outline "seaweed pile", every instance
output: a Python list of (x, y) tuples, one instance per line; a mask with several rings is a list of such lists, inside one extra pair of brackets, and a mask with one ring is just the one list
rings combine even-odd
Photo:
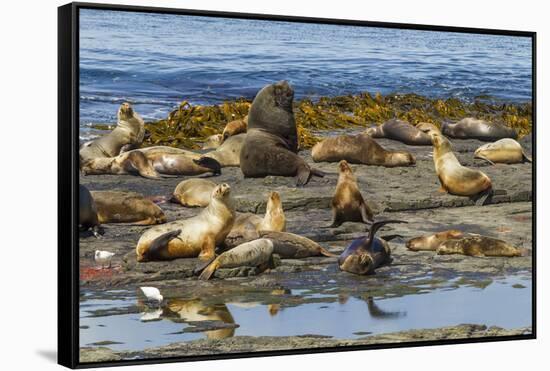
[[(367, 92), (362, 94), (331, 97), (321, 97), (316, 101), (306, 98), (296, 101), (294, 109), (301, 148), (310, 148), (320, 139), (315, 135), (320, 131), (367, 127), (376, 124), (380, 124), (392, 118), (398, 118), (414, 124), (421, 122), (429, 122), (439, 126), (444, 122), (453, 122), (468, 116), (485, 119), (490, 122), (499, 122), (515, 129), (521, 138), (532, 131), (532, 103), (498, 103), (481, 96), (470, 102), (465, 102), (455, 98), (443, 99), (432, 99), (415, 94), (393, 95), (383, 96), (379, 93), (372, 95)], [(246, 117), (252, 101), (243, 98), (232, 101), (227, 101), (219, 105), (206, 106), (202, 105), (192, 105), (185, 100), (163, 120), (146, 123), (146, 135), (144, 146), (164, 145), (197, 149), (208, 136), (222, 132), (227, 122)]]

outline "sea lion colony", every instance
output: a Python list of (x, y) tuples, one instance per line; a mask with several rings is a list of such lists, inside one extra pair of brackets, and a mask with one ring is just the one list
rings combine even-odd
[[(137, 242), (136, 255), (139, 262), (199, 257), (202, 261), (196, 269), (203, 279), (211, 279), (217, 268), (254, 265), (262, 270), (269, 268), (273, 253), (284, 259), (335, 255), (316, 242), (285, 231), (285, 218), (280, 195), (274, 192), (268, 196), (268, 209), (264, 217), (236, 213), (233, 204), (230, 185), (216, 183), (203, 179), (188, 179), (179, 184), (170, 198), (186, 207), (205, 207), (197, 216), (167, 223), (160, 207), (138, 195), (122, 192), (96, 193), (98, 200), (84, 186), (80, 186), (80, 227), (85, 230), (92, 229), (97, 232), (100, 223), (125, 222), (140, 224), (160, 224), (145, 231)], [(104, 137), (84, 144), (80, 151), (82, 174), (134, 174), (161, 180), (163, 175), (193, 175), (206, 173), (217, 174), (226, 166), (239, 166), (244, 177), (291, 176), (296, 177), (296, 186), (305, 186), (313, 176), (323, 177), (324, 173), (310, 165), (299, 155), (298, 136), (293, 110), (294, 91), (286, 81), (264, 86), (253, 101), (246, 119), (230, 122), (221, 134), (213, 137), (207, 145), (213, 150), (203, 153), (163, 146), (140, 148), (143, 142), (143, 121), (128, 103), (123, 104), (119, 111), (117, 128)], [(328, 138), (313, 147), (312, 156), (315, 162), (337, 162), (340, 175), (333, 199), (333, 220), (329, 227), (334, 228), (345, 222), (367, 223), (366, 237), (352, 242), (339, 257), (338, 264), (341, 270), (357, 274), (372, 274), (377, 267), (391, 262), (390, 237), (375, 237), (375, 233), (386, 224), (407, 222), (392, 220), (374, 221), (374, 215), (363, 198), (349, 162), (363, 166), (415, 166), (415, 156), (404, 151), (387, 151), (375, 141), (374, 137), (384, 137), (414, 145), (432, 145), (435, 171), (444, 191), (457, 195), (486, 200), (492, 189), (491, 180), (484, 173), (462, 166), (452, 152), (452, 145), (446, 133), (455, 138), (477, 138), (505, 141), (476, 151), (476, 156), (493, 162), (512, 163), (529, 159), (512, 139), (518, 136), (508, 127), (495, 127), (483, 120), (467, 119), (453, 125), (444, 125), (442, 132), (433, 124), (421, 123), (415, 127), (401, 120), (392, 120), (376, 129), (369, 129), (357, 135), (345, 135)], [(474, 256), (522, 256), (524, 251), (499, 240), (477, 235), (465, 235), (460, 231), (447, 231), (431, 236), (413, 238), (406, 246), (413, 251), (434, 251), (440, 254), (460, 254)]]

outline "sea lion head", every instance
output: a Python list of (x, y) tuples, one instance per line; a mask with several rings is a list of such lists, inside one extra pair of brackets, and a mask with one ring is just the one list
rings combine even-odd
[(225, 199), (229, 197), (231, 189), (229, 185), (227, 183), (224, 183), (217, 185), (212, 192), (212, 198), (220, 200)]
[(117, 115), (118, 120), (121, 121), (127, 120), (133, 117), (134, 115), (134, 111), (130, 103), (126, 102), (125, 102), (120, 105)]
[(292, 111), (292, 104), (294, 96), (294, 91), (287, 81), (283, 80), (278, 82), (271, 85), (272, 89), (272, 92), (275, 104), (278, 107), (280, 107), (290, 112)]
[(269, 196), (267, 204), (267, 208), (268, 210), (274, 208), (272, 207), (277, 207), (281, 205), (281, 199), (279, 193), (275, 191), (272, 191)]
[(439, 150), (448, 151), (452, 150), (451, 149), (451, 142), (440, 133), (433, 131), (431, 131), (427, 134), (429, 134), (432, 140), (432, 142), (433, 146)]
[(367, 253), (361, 253), (357, 252), (359, 253), (352, 254), (339, 261), (339, 266), (341, 270), (352, 273), (362, 275), (371, 274), (374, 270), (374, 263), (372, 257)]
[(341, 160), (339, 163), (339, 169), (340, 173), (351, 174), (353, 174), (353, 172), (350, 166), (346, 160)]
[(416, 164), (416, 160), (414, 156), (410, 153), (405, 151), (393, 151), (395, 152), (391, 152), (391, 155), (388, 161), (389, 164), (393, 166), (411, 166)]

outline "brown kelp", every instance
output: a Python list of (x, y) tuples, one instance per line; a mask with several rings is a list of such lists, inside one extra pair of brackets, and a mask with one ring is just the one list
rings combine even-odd
[[(466, 117), (482, 118), (491, 122), (500, 122), (515, 129), (521, 138), (532, 131), (532, 103), (499, 103), (487, 97), (478, 97), (469, 103), (455, 98), (441, 99), (433, 99), (415, 94), (392, 94), (384, 96), (378, 93), (373, 95), (367, 92), (361, 94), (330, 97), (322, 97), (315, 99), (305, 98), (295, 101), (294, 109), (298, 130), (300, 148), (311, 148), (319, 139), (315, 133), (327, 130), (359, 129), (384, 122), (392, 118), (398, 118), (413, 124), (428, 122), (439, 126), (444, 122), (454, 122)], [(193, 105), (185, 100), (164, 119), (146, 123), (146, 134), (144, 146), (163, 145), (196, 149), (208, 136), (222, 132), (227, 122), (246, 117), (252, 101), (243, 98), (227, 101), (219, 105)]]

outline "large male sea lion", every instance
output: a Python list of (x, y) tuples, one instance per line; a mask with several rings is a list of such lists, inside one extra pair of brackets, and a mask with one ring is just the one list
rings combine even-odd
[(383, 239), (375, 237), (376, 232), (383, 226), (389, 223), (405, 223), (407, 222), (396, 220), (384, 220), (386, 221), (375, 222), (371, 227), (368, 236), (354, 240), (342, 253), (337, 261), (340, 269), (347, 272), (361, 275), (365, 275), (374, 273), (375, 269), (380, 266), (391, 262), (391, 250), (388, 243)]
[(166, 216), (160, 207), (139, 193), (134, 192), (112, 191), (92, 191), (91, 193), (97, 205), (97, 212), (100, 223), (131, 223), (137, 225), (148, 225), (166, 223)]
[(514, 257), (525, 256), (529, 253), (527, 249), (515, 247), (501, 240), (490, 237), (478, 235), (470, 235), (457, 239), (450, 239), (441, 243), (436, 250), (437, 254), (459, 254), (477, 257)]
[(474, 156), (476, 158), (487, 160), (491, 163), (503, 163), (510, 164), (526, 162), (532, 162), (532, 159), (526, 155), (520, 143), (513, 139), (509, 138), (505, 138), (492, 143), (488, 143), (481, 146), (475, 151)]
[(373, 127), (366, 130), (365, 133), (374, 138), (386, 138), (396, 140), (409, 145), (431, 145), (431, 137), (428, 135), (409, 123), (398, 119), (392, 119), (379, 126)]
[(450, 239), (455, 239), (459, 238), (463, 236), (463, 232), (456, 230), (448, 230), (429, 235), (425, 235), (418, 237), (413, 238), (407, 241), (406, 246), (409, 250), (414, 251), (434, 251), (438, 248), (440, 244)]
[(187, 207), (204, 207), (209, 204), (212, 192), (217, 184), (206, 179), (196, 178), (191, 179), (188, 179), (181, 182), (177, 185), (172, 195), (171, 200)]
[(109, 134), (85, 144), (81, 148), (79, 152), (82, 161), (87, 161), (94, 158), (109, 157), (114, 157), (130, 149), (139, 147), (143, 140), (145, 131), (144, 127), (144, 123), (142, 119), (133, 109), (129, 103), (123, 103), (119, 108), (117, 115), (117, 126)]
[(231, 121), (232, 122), (227, 123), (222, 133), (223, 139), (224, 141), (231, 136), (237, 135), (242, 133), (246, 133), (248, 124), (248, 115), (243, 118)]
[(347, 161), (343, 160), (339, 162), (339, 176), (335, 192), (331, 203), (332, 209), (332, 222), (330, 227), (337, 227), (346, 222), (361, 222), (369, 224), (373, 221), (373, 214), (371, 210), (365, 202), (358, 187), (357, 180), (352, 170)]
[(202, 272), (198, 278), (202, 280), (208, 280), (218, 268), (233, 268), (245, 266), (254, 267), (260, 267), (260, 270), (265, 269), (272, 265), (273, 243), (271, 240), (262, 238), (247, 242), (242, 244), (230, 250), (223, 253), (212, 261)]
[(445, 123), (442, 125), (441, 130), (442, 134), (449, 137), (459, 139), (477, 139), (483, 141), (490, 141), (490, 142), (505, 138), (517, 139), (518, 134), (515, 130), (500, 123), (491, 123), (481, 119), (470, 118), (465, 118), (453, 124)]
[(214, 187), (209, 205), (196, 216), (153, 227), (149, 229), (141, 236), (136, 247), (137, 261), (160, 260), (168, 260), (178, 258), (198, 257), (206, 261), (214, 257), (215, 247), (223, 242), (230, 231), (235, 218), (235, 211), (230, 192), (230, 186), (224, 183)]
[(337, 256), (324, 248), (314, 241), (306, 237), (287, 232), (269, 231), (260, 231), (259, 233), (260, 237), (272, 240), (274, 248), (273, 253), (279, 255), (281, 259), (297, 259), (315, 256), (323, 256), (332, 257)]
[(483, 194), (486, 195), (491, 191), (492, 187), (491, 181), (489, 177), (481, 171), (472, 169), (462, 166), (454, 154), (452, 150), (450, 141), (442, 135), (431, 130), (430, 134), (432, 138), (433, 146), (433, 156), (436, 173), (440, 181), (442, 189), (453, 195), (464, 196), (474, 196)]
[(97, 238), (98, 235), (100, 222), (98, 217), (96, 204), (89, 190), (83, 185), (79, 185), (79, 227), (83, 230), (91, 230)]
[(240, 167), (245, 177), (264, 177), (269, 175), (284, 176), (296, 176), (298, 187), (307, 184), (312, 175), (321, 176), (325, 175), (320, 171), (312, 168), (300, 157), (296, 154), (298, 149), (297, 130), (292, 106), (294, 91), (285, 80), (265, 87), (256, 95), (249, 112), (248, 128), (245, 140), (240, 153)]
[(312, 157), (315, 162), (338, 162), (345, 159), (348, 163), (374, 165), (389, 167), (404, 166), (414, 165), (416, 161), (414, 157), (411, 153), (403, 151), (390, 151), (386, 150), (367, 134), (363, 133), (358, 135), (343, 135), (327, 138), (315, 145), (312, 149)]

